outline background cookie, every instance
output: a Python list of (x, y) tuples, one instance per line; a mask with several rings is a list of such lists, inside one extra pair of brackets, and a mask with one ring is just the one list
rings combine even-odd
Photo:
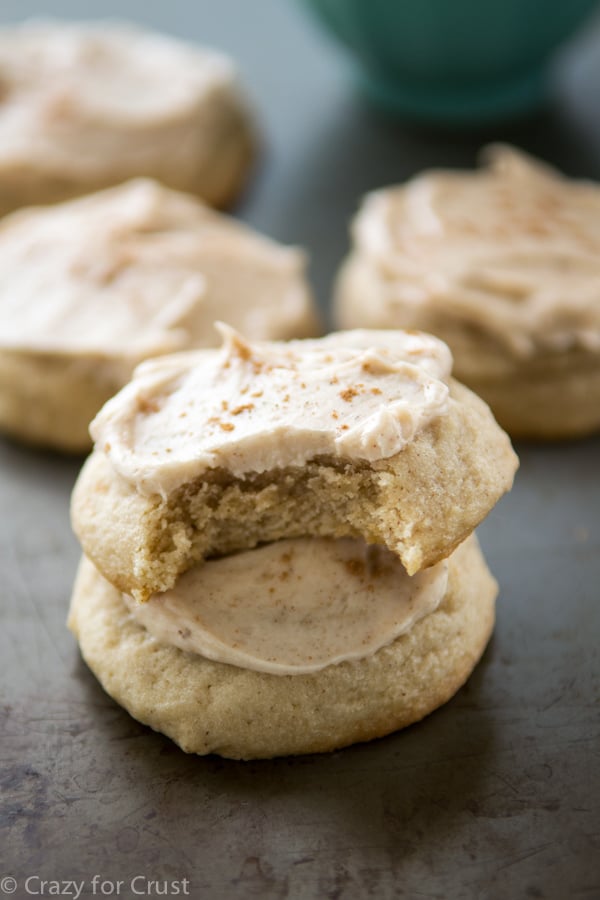
[(0, 215), (21, 206), (57, 202), (118, 183), (135, 176), (155, 177), (172, 188), (193, 192), (212, 205), (222, 206), (230, 202), (244, 185), (255, 154), (254, 127), (237, 83), (234, 65), (222, 54), (195, 46), (127, 24), (105, 23), (32, 22), (0, 29)]
[(493, 148), (486, 153), (491, 165), (477, 172), (426, 172), (402, 186), (380, 191), (367, 197), (353, 226), (354, 248), (339, 273), (336, 290), (336, 320), (341, 327), (421, 328), (438, 335), (449, 344), (454, 356), (456, 377), (482, 396), (491, 406), (500, 424), (514, 436), (549, 438), (578, 436), (600, 428), (600, 242), (597, 225), (600, 218), (600, 187), (588, 182), (575, 182), (509, 148)]
[(155, 181), (137, 179), (114, 188), (48, 208), (21, 210), (0, 222), (0, 429), (25, 440), (75, 452), (90, 447), (88, 424), (105, 401), (127, 381), (139, 360), (177, 350), (214, 345), (220, 340), (212, 324), (220, 317), (258, 338), (304, 337), (318, 331), (318, 321), (304, 274), (305, 259), (300, 251), (278, 245), (187, 195), (167, 189)]
[(213, 753), (235, 758), (256, 758), (332, 750), (359, 741), (374, 739), (417, 721), (450, 698), (465, 681), (483, 651), (493, 627), (496, 584), (487, 569), (474, 536), (450, 556), (448, 591), (440, 606), (389, 645), (365, 659), (329, 666), (318, 673), (288, 676), (271, 675), (214, 662), (176, 648), (159, 644), (131, 615), (120, 593), (103, 579), (88, 560), (83, 558), (73, 594), (69, 625), (79, 641), (84, 658), (107, 692), (136, 718), (173, 738), (186, 752)]

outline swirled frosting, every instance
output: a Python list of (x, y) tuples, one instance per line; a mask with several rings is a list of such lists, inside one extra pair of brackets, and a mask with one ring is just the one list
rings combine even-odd
[(282, 540), (248, 551), (208, 561), (187, 571), (172, 589), (141, 603), (124, 596), (132, 615), (157, 641), (220, 662), (279, 675), (314, 672), (339, 661), (366, 658), (410, 629), (414, 623), (437, 608), (446, 591), (449, 564), (445, 561), (410, 578), (396, 556), (385, 548), (352, 539), (305, 539)]
[(219, 338), (213, 327), (214, 318), (224, 318), (253, 337), (284, 338), (314, 333), (315, 319), (312, 302), (304, 277), (304, 256), (300, 251), (276, 244), (192, 198), (145, 179), (136, 179), (123, 185), (53, 207), (27, 210), (11, 215), (0, 224), (0, 347), (31, 351), (122, 357), (135, 361), (150, 356), (194, 347), (215, 346)]
[(346, 459), (377, 460), (397, 454), (428, 422), (447, 411), (451, 355), (445, 343), (422, 333), (359, 330), (334, 334), (321, 339), (289, 342), (249, 342), (227, 326), (219, 325), (224, 340), (221, 348), (151, 360), (139, 367), (131, 383), (105, 405), (90, 427), (98, 448), (103, 449), (116, 471), (143, 493), (167, 495), (171, 490), (212, 468), (223, 468), (236, 476), (288, 466), (300, 466), (322, 453)]
[(589, 182), (568, 180), (550, 168), (508, 147), (491, 147), (485, 152), (490, 165), (477, 172), (429, 171), (411, 180), (406, 185), (369, 194), (354, 224), (355, 255), (376, 273), (381, 288), (379, 321), (394, 320), (394, 306), (413, 311), (425, 310), (431, 323), (437, 311), (491, 334), (514, 355), (527, 356), (541, 347), (557, 351), (579, 346), (600, 353), (600, 187)]

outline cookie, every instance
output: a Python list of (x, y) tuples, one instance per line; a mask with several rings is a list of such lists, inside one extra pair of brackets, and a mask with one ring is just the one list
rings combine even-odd
[(179, 576), (201, 559), (249, 549), (261, 543), (295, 537), (358, 537), (390, 548), (411, 575), (444, 559), (465, 539), (511, 485), (517, 462), (509, 441), (483, 402), (450, 377), (451, 357), (445, 344), (425, 334), (400, 332), (353, 331), (308, 341), (250, 342), (224, 326), (222, 348), (156, 359), (141, 366), (131, 382), (103, 408), (91, 427), (97, 446), (78, 479), (72, 502), (73, 525), (86, 554), (109, 582), (139, 600), (173, 587)]
[(129, 380), (136, 365), (145, 358), (188, 348), (216, 345), (220, 339), (212, 324), (221, 317), (256, 338), (283, 339), (315, 334), (319, 327), (312, 298), (304, 276), (305, 260), (300, 250), (283, 247), (204, 205), (194, 197), (171, 190), (150, 179), (139, 179), (53, 207), (21, 210), (0, 222), (0, 429), (23, 440), (70, 452), (90, 449), (89, 424), (104, 402)]
[(177, 190), (191, 192), (210, 204), (221, 207), (233, 201), (246, 181), (255, 155), (255, 129), (231, 61), (221, 54), (127, 24), (103, 23), (28, 22), (0, 28), (0, 215), (22, 206), (54, 203), (110, 186), (138, 176), (152, 177)]
[[(107, 692), (137, 719), (174, 739), (184, 751), (243, 759), (326, 751), (383, 736), (421, 719), (450, 698), (466, 680), (483, 651), (493, 628), (496, 587), (473, 535), (452, 554), (447, 563), (447, 579), (438, 603), (387, 644), (362, 656), (326, 665), (316, 671), (293, 674), (277, 674), (216, 661), (157, 638), (131, 614), (131, 603), (100, 575), (90, 561), (83, 558), (73, 593), (69, 624), (79, 642), (84, 658)], [(315, 540), (311, 555), (313, 571), (324, 573), (321, 582), (324, 594), (340, 588), (340, 582), (329, 578), (322, 542)], [(373, 610), (381, 593), (381, 575), (370, 573), (371, 590), (363, 602)], [(267, 592), (274, 582), (268, 577), (256, 581), (256, 592)], [(221, 579), (224, 599), (232, 589), (227, 579)], [(347, 587), (357, 575), (350, 569), (342, 585)]]
[(546, 439), (578, 437), (600, 428), (600, 241), (597, 224), (600, 219), (600, 186), (570, 179), (508, 147), (493, 147), (486, 151), (487, 166), (476, 172), (427, 171), (405, 184), (368, 195), (353, 225), (353, 249), (338, 275), (335, 302), (337, 324), (344, 328), (420, 328), (436, 334), (449, 344), (455, 359), (454, 375), (489, 403), (499, 423), (514, 436)]

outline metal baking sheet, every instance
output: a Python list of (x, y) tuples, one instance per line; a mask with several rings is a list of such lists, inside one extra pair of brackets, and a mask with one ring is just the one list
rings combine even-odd
[[(0, 896), (79, 896), (187, 896), (207, 898), (437, 898), (595, 898), (600, 896), (599, 731), (600, 439), (548, 446), (520, 445), (521, 467), (513, 492), (500, 503), (479, 531), (490, 566), (501, 584), (496, 632), (480, 666), (454, 700), (420, 724), (388, 738), (327, 755), (251, 763), (187, 756), (167, 739), (138, 724), (106, 696), (82, 662), (64, 621), (79, 551), (68, 522), (69, 494), (81, 461), (43, 453), (0, 439), (0, 719), (1, 806)], [(562, 66), (557, 106), (528, 123), (468, 134), (417, 131), (385, 120), (366, 108), (355, 92), (344, 62), (293, 5), (276, 0), (154, 4), (138, 2), (102, 3), (89, 1), (84, 15), (118, 15), (225, 48), (238, 59), (267, 133), (263, 162), (238, 214), (277, 239), (306, 245), (313, 259), (312, 274), (325, 310), (334, 271), (347, 246), (347, 223), (363, 191), (403, 179), (427, 165), (473, 165), (478, 147), (489, 139), (510, 141), (555, 162), (571, 174), (600, 178), (600, 119), (596, 87), (600, 80), (600, 29), (595, 31)], [(82, 16), (80, 3), (7, 1), (0, 13), (7, 21), (35, 13)]]

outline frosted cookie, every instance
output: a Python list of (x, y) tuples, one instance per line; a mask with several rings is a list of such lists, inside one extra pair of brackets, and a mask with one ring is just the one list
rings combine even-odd
[(32, 22), (0, 28), (0, 215), (21, 206), (52, 203), (113, 185), (136, 176), (154, 177), (173, 188), (196, 194), (211, 205), (222, 206), (233, 200), (246, 180), (254, 155), (253, 127), (230, 60), (215, 51), (197, 47), (129, 24), (45, 22)]
[(386, 546), (400, 558), (410, 575), (447, 557), (463, 541), (511, 485), (517, 462), (509, 441), (481, 400), (450, 378), (451, 356), (443, 342), (422, 333), (359, 331), (336, 334), (315, 341), (250, 342), (223, 325), (222, 348), (175, 355), (143, 363), (128, 386), (106, 404), (90, 427), (97, 446), (81, 473), (73, 495), (73, 525), (87, 555), (105, 577), (120, 590), (141, 599), (173, 587), (179, 575), (204, 558), (249, 549), (261, 543), (295, 537), (357, 537)]
[(589, 182), (567, 180), (550, 168), (508, 148), (495, 146), (487, 151), (488, 166), (477, 172), (429, 171), (402, 185), (368, 195), (353, 226), (354, 246), (339, 275), (336, 292), (336, 320), (341, 327), (420, 328), (436, 334), (449, 344), (455, 358), (455, 376), (488, 401), (501, 425), (515, 437), (564, 438), (587, 434), (600, 426), (600, 187)]
[(466, 680), (483, 651), (493, 626), (496, 587), (473, 536), (434, 569), (409, 578), (397, 559), (381, 547), (367, 547), (359, 541), (289, 540), (204, 564), (187, 572), (174, 591), (138, 605), (105, 581), (87, 558), (82, 560), (73, 595), (69, 621), (85, 659), (106, 690), (136, 718), (174, 739), (185, 751), (237, 758), (259, 758), (330, 750), (379, 737), (417, 721), (450, 698)]
[(220, 340), (212, 322), (222, 318), (255, 338), (282, 339), (312, 335), (318, 330), (317, 318), (304, 275), (305, 259), (300, 251), (279, 245), (207, 207), (191, 196), (170, 190), (151, 180), (139, 179), (53, 207), (18, 211), (0, 222), (0, 429), (22, 439), (60, 449), (79, 451), (90, 448), (88, 425), (103, 403), (128, 381), (135, 366), (145, 358), (194, 347), (216, 345)]

